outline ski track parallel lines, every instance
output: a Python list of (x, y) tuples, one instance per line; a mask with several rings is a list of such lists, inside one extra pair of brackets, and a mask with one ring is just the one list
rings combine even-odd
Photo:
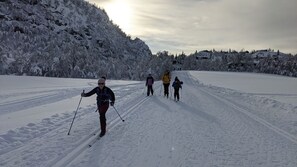
[[(93, 140), (97, 140), (98, 135), (92, 136), (86, 140), (85, 140), (74, 149), (69, 152), (66, 156), (62, 157), (59, 158), (59, 160), (55, 159), (54, 162), (54, 164), (51, 163), (46, 166), (51, 167), (64, 167), (72, 161), (73, 161), (73, 159), (82, 153), (85, 149), (89, 147), (89, 143), (95, 141)], [(96, 129), (97, 133), (99, 133), (99, 129)]]
[[(6, 152), (6, 150), (1, 150), (0, 155), (2, 155), (7, 154), (11, 152), (16, 151), (20, 152), (21, 150), (25, 150), (27, 146), (26, 145), (23, 145), (19, 146), (12, 148), (14, 149), (8, 150), (9, 149), (8, 147)], [(31, 142), (33, 141), (34, 143), (34, 140), (41, 140), (39, 139), (46, 135), (52, 132), (52, 130), (51, 130), (49, 131), (48, 131), (44, 133), (41, 134), (43, 135), (37, 136), (36, 137), (29, 139), (31, 140), (27, 142)], [(69, 122), (70, 124), (73, 119), (73, 117), (69, 117), (69, 118), (61, 120), (57, 122), (56, 123), (56, 124), (60, 124), (64, 122)], [(76, 118), (77, 116), (77, 118), (82, 116), (86, 114), (87, 113), (78, 112)], [(62, 126), (58, 126), (60, 127), (54, 129), (55, 131), (59, 131), (61, 129), (66, 128)], [(74, 110), (73, 112), (75, 112)]]
[[(278, 134), (296, 144), (297, 144), (297, 137), (277, 127), (265, 120), (248, 111), (249, 110), (245, 108), (236, 104), (233, 102), (225, 98), (218, 95), (216, 95), (212, 93), (205, 89), (200, 89), (200, 90), (217, 99), (227, 104), (236, 110), (240, 112), (257, 122), (261, 124)], [(188, 77), (192, 78), (188, 73)], [(199, 84), (193, 82), (193, 84)]]
[[(67, 154), (66, 156), (59, 158), (59, 160), (54, 160), (54, 162), (46, 166), (51, 167), (64, 167), (71, 163), (73, 160), (81, 154), (82, 154), (85, 149), (89, 148), (90, 142), (92, 145), (93, 146), (97, 141), (95, 140), (98, 140), (98, 135), (94, 135), (96, 136), (93, 136), (89, 139), (79, 145), (74, 149)], [(138, 107), (146, 101), (149, 99), (146, 97), (145, 97), (134, 105), (127, 109), (127, 112), (124, 113), (123, 118), (128, 116), (129, 115), (134, 111), (136, 111), (137, 107)], [(117, 125), (122, 122), (120, 118), (118, 117), (109, 123), (110, 129), (111, 131)], [(99, 133), (99, 128), (98, 131)]]
[(295, 143), (296, 145), (297, 143), (297, 137), (277, 127), (263, 119), (248, 111), (248, 110), (241, 107), (226, 99), (222, 99), (223, 101), (231, 106), (237, 110), (241, 112), (249, 117), (265, 126), (270, 129), (282, 136)]
[[(12, 149), (11, 148), (7, 148), (3, 150), (0, 151), (0, 155), (2, 155), (10, 153), (10, 152), (19, 150), (20, 151), (25, 149), (26, 147), (26, 145), (20, 145), (22, 146), (17, 146)], [(30, 141), (32, 141), (36, 139), (37, 140), (43, 136), (44, 136), (52, 132), (52, 130), (49, 131), (44, 133), (43, 132), (41, 136), (37, 136), (33, 138), (30, 139)], [(61, 120), (58, 122), (55, 123), (58, 124), (59, 124), (63, 122), (71, 122), (73, 119), (73, 117), (69, 117), (69, 118)], [(15, 103), (12, 103), (12, 105), (15, 105), (17, 103), (22, 103), (26, 101), (28, 101), (33, 104), (31, 99), (24, 99), (26, 100), (18, 101)], [(79, 112), (78, 112), (76, 117), (80, 117), (86, 114), (87, 113)], [(50, 91), (46, 91), (38, 92), (36, 93), (53, 92), (57, 92), (52, 90)], [(61, 129), (65, 127), (61, 126), (57, 128), (55, 128), (56, 131)], [(116, 88), (120, 86), (114, 86)], [(31, 98), (33, 99), (37, 99), (39, 98)], [(56, 97), (54, 94), (53, 97)], [(75, 110), (72, 111), (75, 112)], [(43, 95), (42, 97), (44, 97)], [(38, 99), (40, 100), (40, 98)], [(75, 90), (76, 92), (76, 89)]]

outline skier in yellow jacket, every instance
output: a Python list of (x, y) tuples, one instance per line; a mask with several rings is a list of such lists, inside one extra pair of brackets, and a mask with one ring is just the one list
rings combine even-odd
[(162, 78), (164, 89), (164, 96), (168, 98), (169, 94), (169, 90), (170, 80), (171, 80), (169, 71), (167, 70), (164, 74)]

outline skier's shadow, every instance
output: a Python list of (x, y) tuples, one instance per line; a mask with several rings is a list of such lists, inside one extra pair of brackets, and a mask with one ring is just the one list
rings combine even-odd
[[(153, 98), (153, 102), (155, 103), (159, 106), (163, 108), (167, 111), (173, 112), (172, 111), (171, 107), (173, 106), (168, 106), (170, 105), (163, 102), (158, 98), (160, 97), (156, 98)], [(162, 96), (161, 98), (163, 98)]]
[(200, 109), (200, 110), (196, 108), (190, 106), (186, 104), (181, 102), (182, 103), (177, 103), (181, 106), (182, 110), (182, 111), (186, 111), (197, 115), (202, 118), (212, 123), (220, 124), (217, 118), (216, 117), (205, 112)]

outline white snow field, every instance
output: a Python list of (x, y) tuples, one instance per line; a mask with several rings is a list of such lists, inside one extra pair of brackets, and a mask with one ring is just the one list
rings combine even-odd
[(181, 101), (175, 102), (170, 91), (170, 95), (168, 99), (164, 97), (162, 83), (158, 80), (154, 85), (155, 95), (147, 97), (144, 82), (134, 81), (107, 80), (107, 85), (115, 92), (116, 98), (115, 107), (125, 121), (122, 122), (115, 109), (111, 106), (107, 113), (107, 134), (98, 140), (99, 124), (99, 117), (96, 111), (96, 96), (82, 98), (70, 134), (67, 135), (81, 96), (82, 90), (89, 91), (96, 86), (97, 80), (36, 77), (0, 75), (0, 166), (7, 167), (297, 167), (297, 78), (263, 74), (216, 72), (181, 71), (172, 73), (172, 80), (177, 75), (184, 83), (181, 92)]

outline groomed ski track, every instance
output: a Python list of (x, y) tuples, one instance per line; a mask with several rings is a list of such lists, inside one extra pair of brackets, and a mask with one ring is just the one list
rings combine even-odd
[[(270, 123), (263, 118), (251, 112), (251, 108), (243, 103), (239, 103), (222, 94), (218, 93), (210, 87), (199, 84), (199, 81), (187, 72), (176, 72), (172, 77), (176, 75), (185, 83), (181, 92), (181, 101), (175, 103), (172, 96), (168, 99), (162, 96), (162, 89), (155, 89), (155, 96), (151, 96), (143, 105), (140, 111), (132, 113), (129, 117), (134, 121), (122, 126), (117, 126), (112, 134), (101, 140), (94, 147), (83, 154), (68, 165), (68, 167), (91, 166), (97, 165), (102, 167), (115, 166), (123, 167), (128, 166), (136, 167), (139, 166), (148, 167), (152, 166), (165, 167), (177, 166), (236, 167), (241, 166), (246, 167), (255, 166), (272, 167), (280, 166), (295, 167), (297, 163), (296, 157), (297, 141), (295, 136)], [(172, 94), (174, 90), (170, 90)]]
[[(64, 157), (59, 157), (59, 160), (54, 160), (55, 163), (54, 164), (50, 164), (47, 166), (58, 167), (64, 167), (71, 163), (74, 159), (80, 155), (85, 149), (89, 149), (90, 148), (90, 144), (92, 144), (92, 146), (96, 144), (96, 142), (100, 142), (100, 138), (98, 138), (98, 134), (100, 133), (100, 129), (99, 128), (93, 132), (81, 143)], [(130, 114), (140, 108), (139, 107), (139, 106), (149, 99), (147, 97), (143, 97), (145, 98), (142, 98), (135, 104), (126, 109), (124, 110), (126, 110), (121, 116), (125, 119)], [(121, 119), (118, 117), (108, 123), (107, 126), (109, 130), (108, 131), (112, 131), (112, 129), (116, 126), (121, 123), (123, 123)], [(111, 110), (115, 110), (111, 107), (110, 108)], [(106, 135), (108, 135), (108, 132), (107, 133)]]
[[(0, 151), (0, 166), (19, 166), (76, 167), (84, 166), (95, 167), (107, 167), (111, 166), (124, 167), (128, 166), (133, 167), (149, 167), (153, 166), (164, 167), (178, 166), (182, 167), (191, 166), (220, 167), (249, 167), (253, 166), (262, 167), (297, 167), (297, 137), (260, 114), (260, 109), (246, 104), (237, 94), (225, 93), (218, 88), (199, 83), (199, 77), (195, 78), (190, 72), (173, 72), (172, 79), (177, 75), (184, 83), (183, 88), (180, 92), (182, 99), (178, 102), (173, 101), (173, 92), (171, 88), (169, 99), (163, 97), (163, 89), (160, 82), (156, 82), (154, 96), (147, 97), (142, 84), (122, 85), (112, 87), (118, 97), (115, 106), (119, 111), (125, 122), (119, 118), (111, 106), (107, 114), (107, 135), (95, 142), (99, 129), (98, 113), (94, 113), (96, 109), (95, 98), (83, 98), (82, 103), (87, 104), (80, 108), (70, 136), (66, 136), (73, 117), (73, 113), (60, 116), (57, 121), (49, 120), (54, 124), (52, 129), (27, 141), (24, 145), (17, 146), (9, 152)], [(90, 142), (93, 146), (89, 147)]]
[[(92, 98), (83, 98), (81, 104), (85, 103), (90, 104), (86, 107), (80, 106), (70, 134), (71, 135), (67, 135), (74, 113), (66, 114), (56, 121), (52, 120), (55, 116), (43, 120), (43, 123), (47, 121), (51, 124), (55, 124), (53, 127), (43, 133), (37, 134), (37, 137), (32, 137), (27, 141), (25, 145), (15, 146), (11, 146), (6, 149), (2, 149), (0, 153), (1, 160), (0, 164), (7, 164), (3, 166), (14, 166), (17, 164), (21, 166), (25, 166), (27, 165), (22, 163), (26, 161), (36, 161), (35, 166), (65, 166), (71, 162), (75, 158), (85, 149), (89, 148), (89, 144), (96, 140), (97, 135), (100, 131), (99, 128), (99, 116), (98, 112), (94, 113), (96, 110), (96, 99)], [(85, 88), (72, 88), (65, 90), (36, 91), (30, 97), (17, 101), (10, 101), (0, 105), (4, 108), (9, 108), (11, 111), (15, 105), (24, 105), (30, 108), (36, 103), (38, 105), (50, 104), (59, 100), (63, 101), (73, 97), (79, 95), (82, 89), (86, 89), (90, 90), (94, 87), (87, 87)], [(133, 84), (129, 85), (119, 85), (111, 87), (116, 94), (118, 90), (128, 90), (135, 86), (134, 94), (129, 91), (121, 91), (121, 97), (117, 96), (115, 107), (119, 110), (119, 114), (125, 119), (129, 114), (138, 109), (139, 106), (147, 100), (147, 97), (143, 95), (142, 88), (139, 92), (139, 87)], [(107, 122), (108, 132), (112, 130), (118, 123), (123, 123), (115, 113), (113, 107), (110, 107), (107, 116), (113, 117), (106, 121)], [(50, 159), (47, 164), (40, 165), (38, 159)], [(60, 155), (51, 154), (51, 149), (52, 150), (56, 150), (52, 152), (53, 154), (57, 149), (62, 151)], [(38, 157), (30, 156), (31, 152), (37, 153)], [(132, 95), (137, 93), (142, 92), (140, 99), (138, 95)], [(61, 144), (66, 142), (70, 144), (66, 146)], [(74, 110), (77, 104), (72, 106)], [(79, 140), (75, 141), (72, 139), (79, 139)], [(133, 98), (129, 99), (130, 95)], [(48, 101), (43, 101), (48, 98)], [(59, 141), (64, 141), (60, 143)]]
[[(210, 93), (212, 92), (205, 90), (207, 89), (202, 89), (200, 90), (211, 96), (216, 99), (221, 101), (238, 111), (247, 116), (251, 119), (258, 122), (259, 123), (268, 128), (276, 133), (277, 133), (285, 138), (286, 138), (296, 144), (297, 144), (297, 137), (283, 130), (261, 118), (254, 114), (250, 112), (249, 113), (250, 109), (246, 107), (236, 103), (235, 102), (223, 97), (222, 95), (218, 94)], [(197, 83), (199, 82), (193, 82), (196, 79), (192, 78), (192, 81), (191, 79), (193, 85), (195, 85), (199, 86)], [(189, 79), (190, 78), (192, 77), (188, 75)]]

